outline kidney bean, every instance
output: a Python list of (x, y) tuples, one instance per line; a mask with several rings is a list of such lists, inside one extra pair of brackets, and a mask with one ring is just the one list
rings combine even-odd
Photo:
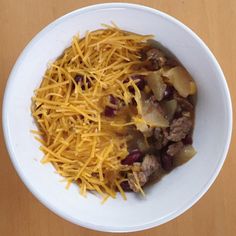
[(112, 117), (115, 116), (115, 109), (108, 106), (106, 106), (104, 111), (104, 115), (108, 117)]
[(84, 116), (83, 115), (79, 115), (79, 118), (83, 120), (84, 118)]
[(74, 78), (75, 82), (78, 83), (83, 81), (83, 76), (79, 74), (77, 74)]
[[(83, 80), (84, 77), (82, 75), (78, 74), (74, 77), (74, 79), (76, 83), (80, 83), (82, 90), (86, 89), (85, 88), (84, 79)], [(86, 79), (86, 83), (88, 88), (90, 88), (92, 85), (89, 79)]]
[(128, 83), (129, 82), (129, 78), (127, 78), (122, 82), (124, 83)]
[[(145, 76), (143, 75), (134, 75), (130, 78), (135, 81), (136, 81), (136, 85), (139, 89), (140, 90), (142, 91), (145, 87), (146, 83)], [(135, 88), (134, 90), (133, 86), (129, 86), (128, 88), (131, 93), (134, 94), (135, 94)], [(123, 82), (126, 83), (128, 82), (128, 79), (127, 79)]]
[(139, 53), (140, 55), (140, 60), (142, 61), (144, 61), (148, 58), (147, 57), (145, 50), (141, 49)]
[(126, 165), (131, 165), (135, 162), (141, 162), (142, 160), (142, 153), (137, 149), (135, 149), (131, 151), (126, 157), (126, 158), (121, 161), (121, 164)]
[(161, 160), (161, 165), (164, 170), (169, 171), (172, 169), (173, 165), (173, 158), (167, 154), (165, 152), (163, 155), (162, 153)]
[(182, 113), (182, 111), (176, 111), (176, 113), (174, 115), (174, 119), (177, 119), (183, 116)]
[(160, 67), (158, 61), (159, 60), (154, 59), (150, 59), (147, 64), (146, 67), (148, 70), (155, 71), (159, 69), (160, 69)]
[(132, 97), (131, 103), (133, 106), (137, 106), (137, 103), (135, 99), (133, 98)]
[(164, 97), (163, 98), (167, 100), (169, 100), (173, 98), (173, 91), (174, 93), (173, 87), (168, 85), (166, 88), (165, 92), (164, 93)]
[(122, 181), (120, 185), (123, 190), (123, 191), (128, 192), (132, 191), (128, 182), (129, 181), (123, 181), (123, 183)]
[(134, 90), (133, 86), (129, 86), (128, 89), (130, 93), (135, 94), (135, 88)]
[[(91, 80), (86, 79), (86, 83), (88, 88), (90, 88), (92, 85), (90, 81)], [(86, 89), (85, 88), (85, 85), (83, 83), (81, 86), (82, 90)]]
[(182, 141), (185, 145), (191, 145), (193, 143), (192, 136), (191, 135), (187, 135)]
[(179, 63), (177, 62), (178, 61), (172, 58), (168, 58), (165, 64), (167, 66), (174, 67), (179, 65)]
[(109, 99), (111, 104), (117, 105), (118, 101), (117, 100), (113, 95), (109, 95)]
[(136, 83), (137, 87), (141, 90), (143, 90), (146, 84), (145, 76), (143, 75), (135, 75), (131, 77), (133, 80), (138, 80)]
[(141, 90), (143, 90), (145, 87), (146, 83), (145, 76), (139, 76), (139, 81), (137, 83), (137, 87)]

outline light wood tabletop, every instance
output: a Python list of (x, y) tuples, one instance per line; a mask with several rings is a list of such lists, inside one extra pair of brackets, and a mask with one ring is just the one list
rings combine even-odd
[[(92, 231), (72, 224), (60, 218), (43, 206), (26, 188), (17, 175), (10, 161), (4, 142), (3, 134), (1, 128), (0, 140), (0, 236), (47, 236), (52, 235), (63, 236), (82, 235), (87, 236), (116, 235)], [(224, 72), (231, 92), (233, 106), (236, 99), (236, 69), (235, 65), (236, 59), (236, 0), (135, 0), (127, 2), (143, 4), (163, 11), (175, 17), (188, 26), (200, 36), (214, 53)], [(236, 235), (236, 157), (235, 133), (234, 131), (229, 153), (223, 168), (214, 184), (199, 202), (181, 216), (165, 224), (155, 228), (132, 234), (134, 235), (191, 236), (231, 236)], [(49, 23), (68, 12), (88, 5), (105, 2), (97, 0), (40, 0), (0, 0), (0, 92), (2, 101), (5, 86), (11, 69), (20, 53), (33, 36)]]

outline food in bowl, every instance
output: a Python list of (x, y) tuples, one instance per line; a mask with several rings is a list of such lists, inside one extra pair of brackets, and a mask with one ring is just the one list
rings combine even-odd
[(143, 187), (154, 180), (190, 159), (195, 153), (192, 143), (192, 134), (194, 125), (195, 98), (197, 89), (194, 81), (185, 68), (172, 56), (153, 44), (151, 35), (140, 35), (122, 30), (117, 27), (106, 26), (106, 28), (86, 33), (82, 39), (78, 36), (73, 38), (71, 46), (65, 50), (61, 56), (49, 66), (38, 89), (35, 90), (35, 95), (32, 99), (32, 114), (40, 130), (33, 132), (40, 135), (37, 139), (42, 144), (40, 149), (45, 153), (41, 163), (52, 163), (58, 173), (64, 177), (68, 183), (67, 188), (72, 183), (77, 183), (80, 188), (80, 193), (85, 196), (88, 190), (98, 192), (105, 200), (109, 197), (115, 198), (118, 190), (126, 200), (125, 192), (130, 191), (144, 193)]

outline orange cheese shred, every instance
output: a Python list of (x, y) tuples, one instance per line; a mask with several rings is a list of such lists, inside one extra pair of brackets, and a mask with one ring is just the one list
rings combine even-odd
[[(104, 99), (111, 94), (124, 101), (125, 104), (129, 104), (131, 100), (135, 99), (140, 114), (140, 92), (133, 81), (132, 85), (136, 92), (135, 97), (128, 89), (129, 84), (125, 84), (124, 80), (135, 74), (135, 67), (140, 61), (139, 51), (152, 36), (148, 35), (140, 35), (123, 31), (117, 27), (105, 25), (104, 29), (86, 33), (84, 39), (77, 36), (73, 37), (71, 46), (65, 50), (61, 56), (49, 66), (39, 87), (35, 91), (32, 101), (32, 114), (36, 121), (39, 131), (33, 131), (33, 135), (40, 135), (37, 139), (41, 144), (40, 150), (44, 153), (43, 163), (51, 162), (55, 167), (57, 172), (64, 177), (67, 182), (67, 187), (75, 181), (79, 186), (81, 195), (86, 196), (86, 191), (94, 191), (101, 195), (104, 203), (110, 197), (115, 198), (118, 190), (126, 201), (126, 196), (120, 185), (124, 178), (121, 173), (122, 167), (120, 161), (128, 155), (126, 131), (127, 127), (135, 124), (135, 120), (129, 121), (122, 115), (115, 119), (104, 116)], [(76, 75), (83, 78), (78, 82)]]

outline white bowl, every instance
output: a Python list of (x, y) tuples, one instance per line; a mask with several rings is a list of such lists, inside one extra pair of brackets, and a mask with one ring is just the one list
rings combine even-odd
[[(17, 172), (30, 191), (45, 205), (55, 213), (73, 223), (89, 228), (102, 231), (123, 232), (137, 231), (160, 225), (176, 217), (191, 207), (209, 188), (217, 176), (225, 160), (231, 138), (232, 122), (232, 114), (230, 96), (224, 76), (220, 67), (212, 53), (197, 35), (184, 25), (172, 17), (159, 11), (144, 6), (122, 3), (101, 4), (79, 9), (60, 18), (52, 23), (40, 32), (27, 46), (18, 59), (12, 71), (6, 87), (3, 106), (3, 124), (5, 139), (10, 156)], [(115, 200), (109, 200), (103, 205), (99, 204), (101, 200), (90, 193), (86, 199), (79, 195), (77, 185), (71, 186), (69, 190), (65, 190), (65, 184), (59, 182), (62, 178), (54, 172), (54, 168), (49, 164), (43, 166), (40, 162), (42, 154), (39, 150), (39, 143), (35, 140), (29, 130), (36, 128), (30, 110), (32, 93), (39, 85), (48, 63), (57, 58), (70, 43), (73, 35), (100, 28), (101, 23), (111, 24), (111, 20), (123, 29), (142, 34), (154, 34), (157, 40), (175, 54), (195, 79), (198, 87), (198, 100), (196, 110), (196, 120), (194, 134), (194, 145), (197, 150), (197, 155), (185, 165), (177, 168), (167, 175), (159, 182), (146, 189), (146, 199), (143, 199), (132, 193), (128, 193), (128, 201), (123, 201), (120, 196)]]

